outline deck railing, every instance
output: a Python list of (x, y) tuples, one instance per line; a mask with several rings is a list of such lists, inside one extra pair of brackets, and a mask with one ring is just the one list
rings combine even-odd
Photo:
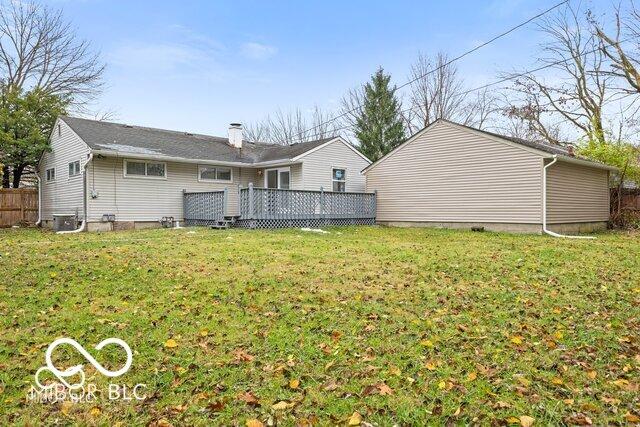
[(226, 214), (226, 209), (228, 197), (228, 189), (220, 191), (194, 192), (187, 192), (183, 190), (183, 210), (185, 226), (213, 225), (218, 221), (223, 219)]
[(241, 221), (252, 221), (250, 226), (260, 226), (259, 221), (268, 221), (266, 226), (273, 226), (278, 223), (284, 226), (294, 226), (305, 220), (316, 220), (308, 224), (328, 224), (371, 223), (375, 220), (376, 204), (376, 193), (333, 192), (306, 190), (292, 190), (256, 188), (251, 185), (249, 187), (240, 189), (239, 202)]

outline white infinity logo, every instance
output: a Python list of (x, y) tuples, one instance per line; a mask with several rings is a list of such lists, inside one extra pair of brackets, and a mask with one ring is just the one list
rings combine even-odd
[[(116, 344), (123, 348), (128, 356), (125, 365), (120, 369), (116, 371), (111, 371), (105, 368), (88, 352), (75, 340), (68, 338), (60, 338), (50, 344), (45, 354), (46, 366), (39, 368), (35, 375), (35, 381), (40, 388), (44, 390), (54, 387), (56, 383), (45, 386), (39, 382), (39, 376), (41, 372), (48, 371), (58, 378), (60, 382), (70, 389), (76, 389), (82, 387), (85, 381), (85, 377), (82, 364), (70, 367), (63, 371), (56, 368), (53, 363), (51, 357), (54, 350), (59, 346), (65, 344), (71, 345), (81, 354), (102, 374), (108, 377), (116, 377), (122, 375), (128, 371), (132, 363), (132, 352), (127, 343), (120, 339), (116, 338), (109, 338), (102, 341), (95, 346), (95, 350), (100, 350), (110, 344)], [(81, 379), (79, 383), (70, 384), (64, 379), (80, 373)]]

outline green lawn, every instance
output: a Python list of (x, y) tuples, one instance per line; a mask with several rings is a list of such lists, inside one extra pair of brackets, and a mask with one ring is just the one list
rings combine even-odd
[[(267, 231), (158, 230), (60, 236), (33, 230), (0, 231), (0, 425), (52, 423), (70, 424), (243, 425), (252, 419), (279, 425), (355, 424), (359, 421), (380, 425), (468, 424), (529, 425), (574, 424), (637, 424), (640, 408), (640, 235), (606, 233), (594, 241), (442, 230), (363, 227), (335, 229), (324, 235), (293, 230)], [(130, 371), (111, 382), (147, 385), (144, 401), (111, 401), (103, 395), (96, 402), (44, 404), (25, 399), (49, 343), (62, 335), (77, 340), (102, 363), (116, 370), (122, 364), (124, 353), (112, 349), (99, 352), (92, 348), (106, 337), (122, 338), (135, 353)], [(61, 348), (53, 355), (60, 367), (85, 362), (74, 350)], [(86, 362), (87, 381), (106, 387), (108, 380)]]

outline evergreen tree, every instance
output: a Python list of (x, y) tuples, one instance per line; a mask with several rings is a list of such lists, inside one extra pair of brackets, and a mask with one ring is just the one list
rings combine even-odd
[(385, 74), (383, 69), (379, 68), (368, 83), (364, 87), (364, 103), (358, 114), (355, 125), (355, 134), (360, 142), (360, 151), (374, 162), (389, 152), (403, 141), (405, 137), (404, 127), (400, 112), (401, 106), (395, 95), (396, 87), (390, 88), (390, 82), (391, 76)]

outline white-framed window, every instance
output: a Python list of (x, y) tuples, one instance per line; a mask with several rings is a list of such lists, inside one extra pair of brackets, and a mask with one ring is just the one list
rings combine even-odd
[(162, 162), (138, 160), (124, 160), (124, 176), (128, 178), (162, 179), (166, 179), (167, 175), (166, 163)]
[(80, 161), (73, 161), (68, 164), (69, 177), (72, 177), (80, 175), (81, 171), (80, 166)]
[(264, 176), (264, 184), (265, 188), (282, 189), (290, 189), (290, 167), (282, 168), (266, 169)]
[(54, 181), (55, 179), (55, 168), (48, 168), (50, 169), (46, 169), (45, 176), (46, 174), (46, 180), (47, 182)]
[(346, 168), (338, 168), (334, 167), (332, 170), (332, 191), (337, 192), (346, 192)]
[(198, 165), (198, 180), (202, 182), (232, 182), (233, 178), (232, 168), (220, 166)]
[(58, 137), (61, 137), (62, 132), (61, 128), (61, 124), (58, 124), (57, 127)]

